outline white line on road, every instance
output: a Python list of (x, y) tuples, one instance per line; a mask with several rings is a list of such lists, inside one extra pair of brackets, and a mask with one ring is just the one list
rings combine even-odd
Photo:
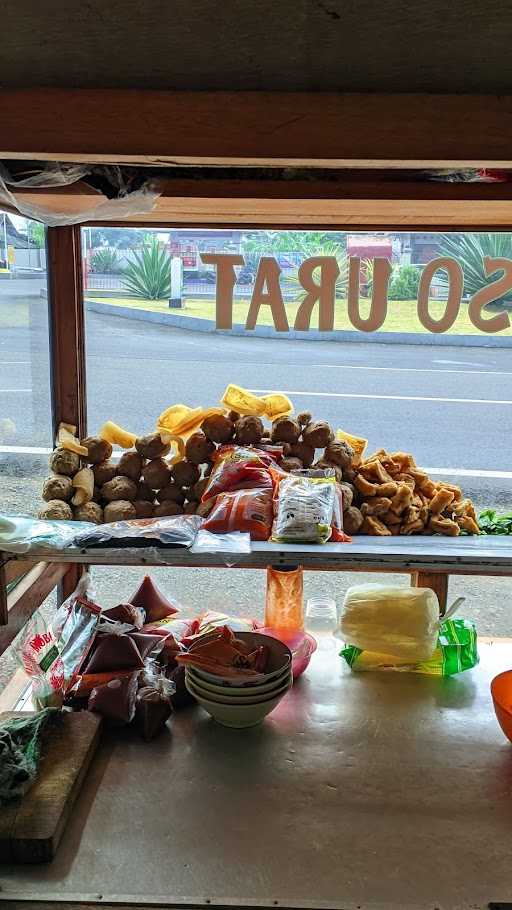
[(316, 364), (313, 366), (320, 366), (327, 369), (341, 369), (371, 371), (379, 371), (409, 373), (428, 373), (472, 375), (512, 376), (512, 371), (471, 370), (443, 369), (413, 368), (402, 368), (374, 366), (344, 365)]
[(0, 366), (7, 365), (29, 365), (31, 361), (6, 361), (0, 360)]
[[(386, 400), (411, 401), (424, 401), (450, 403), (470, 403), (481, 404), (512, 405), (512, 400), (477, 399), (461, 398), (450, 398), (419, 396), (406, 396), (351, 393), (336, 393), (318, 392), (281, 390), (281, 394), (285, 394), (289, 396), (320, 397), (351, 399)], [(280, 394), (276, 390), (264, 389), (250, 389), (250, 391), (256, 394)]]
[[(423, 470), (432, 475), (464, 476), (469, 477), (484, 477), (491, 478), (512, 479), (512, 471), (496, 471), (481, 469), (470, 469), (447, 467), (442, 468), (438, 467), (422, 467)], [(0, 454), (13, 454), (50, 455), (53, 450), (45, 447), (36, 447), (0, 445)], [(112, 459), (119, 458), (122, 453), (114, 451)]]
[(31, 393), (32, 389), (31, 388), (21, 389), (11, 389), (7, 388), (9, 389), (0, 389), (0, 393)]

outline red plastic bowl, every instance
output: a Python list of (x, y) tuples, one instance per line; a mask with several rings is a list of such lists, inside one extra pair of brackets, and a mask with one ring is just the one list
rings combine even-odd
[(494, 709), (499, 723), (506, 737), (512, 742), (512, 669), (498, 674), (491, 682), (491, 694), (493, 699)]

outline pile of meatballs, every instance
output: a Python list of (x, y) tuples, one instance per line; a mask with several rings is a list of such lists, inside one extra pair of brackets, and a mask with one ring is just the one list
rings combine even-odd
[(258, 416), (244, 416), (231, 412), (227, 414), (216, 414), (206, 418), (200, 429), (188, 438), (185, 448), (185, 458), (175, 463), (168, 458), (172, 448), (158, 432), (136, 439), (134, 449), (125, 452), (117, 464), (111, 461), (112, 445), (101, 437), (88, 437), (80, 441), (88, 455), (79, 455), (65, 448), (57, 448), (50, 457), (51, 476), (45, 480), (42, 493), (45, 504), (39, 513), (39, 518), (86, 521), (98, 524), (121, 520), (191, 514), (208, 515), (214, 502), (204, 498), (216, 451), (219, 446), (229, 444), (244, 446), (275, 444), (283, 448), (282, 468), (286, 471), (314, 467), (333, 469), (343, 491), (345, 531), (350, 534), (358, 532), (364, 519), (360, 511), (352, 505), (356, 491), (353, 484), (356, 474), (352, 466), (353, 450), (346, 441), (336, 441), (332, 429), (325, 421), (313, 420), (311, 414), (303, 413), (295, 417), (280, 417), (267, 429)]

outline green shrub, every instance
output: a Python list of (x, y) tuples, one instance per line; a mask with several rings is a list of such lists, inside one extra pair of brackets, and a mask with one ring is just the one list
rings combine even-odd
[(171, 288), (171, 261), (167, 251), (160, 248), (155, 238), (151, 238), (150, 243), (144, 246), (141, 251), (134, 253), (134, 260), (123, 271), (122, 283), (129, 293), (136, 297), (149, 300), (158, 300), (169, 296)]
[(94, 252), (91, 258), (91, 271), (98, 273), (117, 273), (121, 271), (120, 261), (119, 256), (116, 250), (108, 247), (98, 249)]
[(388, 299), (393, 300), (414, 300), (417, 296), (420, 277), (420, 270), (416, 267), (412, 265), (404, 265), (397, 270), (392, 276), (389, 289)]
[[(509, 233), (467, 233), (458, 235), (451, 234), (443, 235), (438, 255), (454, 258), (462, 267), (464, 275), (464, 294), (471, 296), (501, 275), (501, 270), (487, 277), (484, 267), (484, 257), (503, 258), (512, 259), (512, 239)], [(508, 292), (503, 299), (510, 299), (512, 292)]]

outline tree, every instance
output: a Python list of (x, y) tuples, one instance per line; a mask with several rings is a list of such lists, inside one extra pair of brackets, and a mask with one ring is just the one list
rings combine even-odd
[[(504, 233), (465, 233), (463, 234), (447, 234), (442, 237), (438, 256), (452, 257), (462, 265), (464, 276), (464, 291), (465, 295), (471, 296), (502, 274), (499, 270), (488, 277), (484, 268), (484, 256), (512, 259), (512, 238), (510, 234)], [(512, 295), (512, 290), (501, 300), (510, 299)], [(447, 284), (447, 278), (441, 280)]]
[(42, 223), (28, 219), (27, 224), (27, 237), (30, 244), (40, 249), (45, 247), (45, 227)]
[(417, 296), (420, 278), (420, 270), (416, 267), (412, 265), (404, 265), (394, 272), (391, 279), (389, 290), (389, 299), (394, 300), (414, 300)]

